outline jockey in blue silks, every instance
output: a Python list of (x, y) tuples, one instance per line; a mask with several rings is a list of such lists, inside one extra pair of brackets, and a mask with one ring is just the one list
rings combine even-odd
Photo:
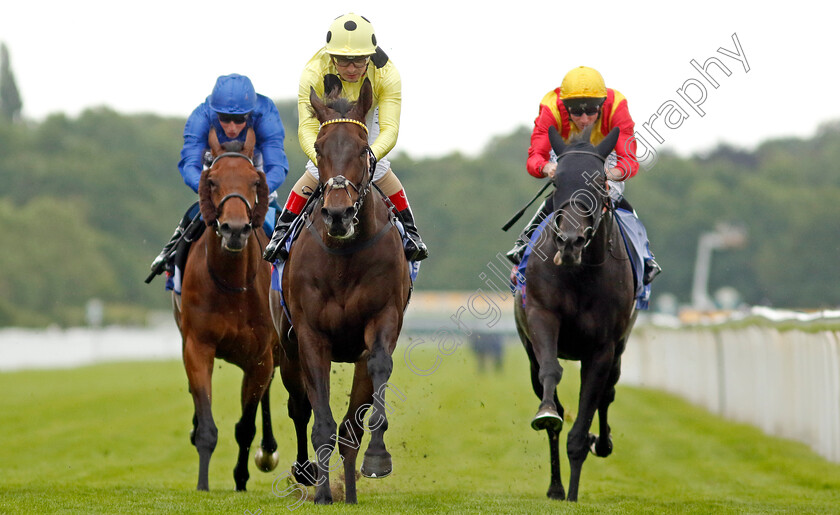
[[(253, 128), (256, 136), (256, 146), (253, 160), (256, 168), (265, 173), (272, 202), (276, 196), (276, 189), (281, 186), (288, 172), (289, 164), (284, 149), (285, 131), (278, 111), (272, 100), (263, 95), (257, 94), (249, 78), (238, 74), (219, 76), (211, 93), (202, 104), (195, 108), (186, 123), (183, 136), (184, 142), (178, 167), (185, 183), (197, 194), (202, 170), (207, 164), (205, 155), (208, 151), (208, 136), (211, 129), (215, 131), (220, 144), (232, 141), (245, 141), (248, 128)], [(176, 244), (198, 213), (198, 201), (187, 210), (172, 237), (152, 264), (151, 269), (156, 275), (165, 271), (172, 274)], [(272, 235), (275, 209), (271, 208), (266, 217), (268, 235)]]

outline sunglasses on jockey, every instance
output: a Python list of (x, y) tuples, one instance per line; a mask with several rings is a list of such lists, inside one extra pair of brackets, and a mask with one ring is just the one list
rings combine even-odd
[(246, 122), (250, 113), (242, 114), (235, 114), (221, 113), (217, 113), (218, 117), (220, 123), (229, 123), (242, 124)]
[(344, 67), (348, 66), (352, 64), (355, 68), (361, 68), (368, 64), (369, 56), (339, 56), (335, 55), (337, 56), (332, 56), (336, 64)]
[[(585, 115), (592, 116), (598, 114), (603, 101), (599, 99), (582, 99), (583, 101), (577, 99), (573, 99), (568, 101), (564, 101), (564, 104), (568, 112), (573, 116), (581, 116)], [(594, 104), (591, 100), (595, 100)]]

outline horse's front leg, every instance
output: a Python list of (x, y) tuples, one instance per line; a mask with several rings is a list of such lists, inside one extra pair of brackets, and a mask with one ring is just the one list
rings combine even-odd
[(256, 413), (270, 382), (273, 371), (273, 360), (270, 347), (266, 347), (262, 356), (251, 364), (243, 369), (243, 379), (241, 393), (242, 416), (235, 426), (235, 437), (239, 449), (237, 461), (234, 470), (234, 478), (237, 491), (245, 491), (247, 482), (249, 478), (248, 459), (250, 448), (256, 433)]
[(395, 314), (393, 317), (382, 319), (368, 328), (365, 336), (370, 352), (367, 362), (367, 370), (371, 380), (373, 391), (372, 412), (369, 419), (369, 429), (371, 433), (371, 438), (365, 453), (361, 471), (364, 476), (371, 478), (380, 478), (388, 476), (392, 471), (391, 454), (387, 451), (384, 440), (384, 434), (388, 427), (385, 396), (386, 392), (389, 388), (402, 395), (400, 391), (388, 382), (393, 369), (392, 353), (395, 346), (398, 333), (397, 326), (399, 314)]
[[(559, 446), (559, 436), (560, 432), (555, 421), (554, 425), (549, 423), (546, 432), (549, 442), (550, 470), (550, 485), (546, 495), (551, 499), (560, 500), (565, 500), (565, 492), (561, 477)], [(518, 326), (519, 334), (529, 358), (532, 387), (538, 398), (542, 400), (544, 392), (543, 386), (539, 379), (539, 366), (533, 350), (533, 344), (522, 329)], [(556, 388), (553, 399), (557, 408), (557, 413), (560, 418), (560, 426), (562, 427), (564, 410), (556, 394)], [(532, 423), (536, 425), (536, 429), (545, 422), (536, 417)]]
[(184, 338), (183, 351), (183, 359), (195, 410), (193, 420), (193, 430), (191, 434), (191, 441), (198, 451), (199, 457), (199, 470), (197, 490), (204, 491), (209, 490), (209, 462), (217, 443), (218, 431), (213, 419), (211, 407), (212, 379), (212, 372), (215, 355), (214, 347), (199, 343), (192, 337), (188, 336)]
[(601, 404), (604, 393), (607, 389), (607, 382), (611, 375), (614, 353), (613, 345), (608, 345), (588, 358), (581, 361), (581, 382), (578, 415), (568, 435), (567, 442), (567, 453), (570, 463), (570, 476), (568, 496), (568, 501), (577, 501), (582, 466), (588, 454), (590, 445), (589, 431), (596, 411)]
[(368, 372), (368, 363), (363, 360), (356, 363), (348, 410), (338, 430), (338, 447), (344, 463), (345, 483), (345, 503), (352, 504), (357, 503), (356, 486), (356, 467), (357, 457), (365, 427), (364, 422), (365, 416), (372, 405), (373, 399), (373, 388), (371, 379)]
[(315, 454), (318, 476), (316, 482), (316, 489), (314, 503), (319, 504), (331, 504), (333, 500), (330, 488), (329, 472), (331, 472), (330, 463), (335, 444), (337, 427), (330, 406), (330, 379), (331, 359), (328, 340), (311, 331), (301, 331), (299, 335), (300, 341), (300, 355), (304, 382), (309, 401), (314, 412), (314, 420), (311, 439)]
[(559, 433), (563, 424), (562, 408), (556, 400), (556, 388), (562, 377), (563, 370), (558, 361), (557, 344), (560, 327), (560, 323), (555, 315), (547, 310), (537, 308), (528, 311), (528, 319), (531, 330), (531, 337), (532, 349), (536, 366), (536, 381), (533, 381), (535, 392), (542, 392), (541, 401), (537, 413), (531, 423), (533, 429), (538, 430), (545, 429)]

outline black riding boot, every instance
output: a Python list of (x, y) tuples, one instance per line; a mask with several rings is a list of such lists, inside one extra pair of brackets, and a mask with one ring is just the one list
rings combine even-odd
[(285, 208), (284, 207), (275, 224), (275, 228), (270, 241), (266, 247), (263, 257), (265, 260), (273, 263), (276, 259), (282, 262), (288, 258), (288, 253), (285, 247), (285, 242), (289, 229), (299, 215)]
[(418, 232), (415, 222), (414, 216), (411, 210), (410, 205), (403, 210), (399, 211), (399, 215), (404, 225), (405, 231), (408, 237), (404, 244), (404, 248), (406, 256), (409, 261), (420, 261), (425, 259), (429, 256), (427, 247), (423, 242)]
[(548, 198), (541, 205), (536, 213), (532, 218), (525, 229), (520, 235), (516, 241), (513, 248), (506, 253), (506, 257), (515, 265), (519, 265), (524, 255), (526, 249), (534, 232), (541, 222), (551, 213), (553, 208)]
[(176, 244), (190, 223), (190, 219), (185, 216), (176, 228), (170, 240), (163, 248), (160, 254), (155, 258), (150, 267), (155, 276), (165, 272), (173, 273), (174, 269), (174, 252)]

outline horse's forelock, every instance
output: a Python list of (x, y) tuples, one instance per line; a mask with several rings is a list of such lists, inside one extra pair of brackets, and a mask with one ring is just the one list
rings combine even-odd
[(237, 140), (234, 140), (221, 144), (222, 148), (225, 152), (240, 152), (244, 149), (245, 142)]
[(347, 117), (349, 112), (356, 103), (352, 102), (345, 98), (340, 97), (334, 99), (328, 100), (326, 106), (336, 111), (339, 117)]

